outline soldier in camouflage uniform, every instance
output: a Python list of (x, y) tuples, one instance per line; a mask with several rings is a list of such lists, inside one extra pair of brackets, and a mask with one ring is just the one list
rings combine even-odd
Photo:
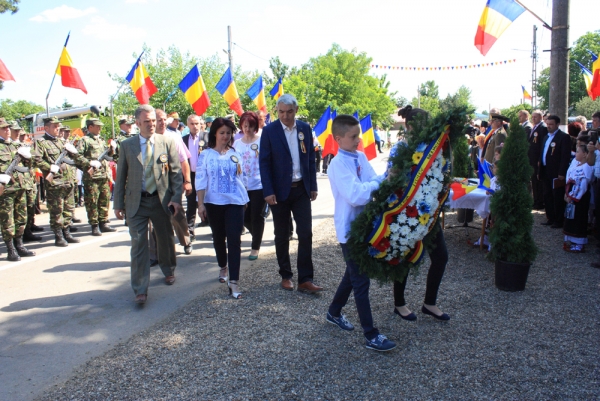
[(75, 162), (66, 155), (59, 167), (55, 163), (65, 148), (70, 147), (74, 154), (78, 152), (72, 145), (59, 139), (59, 131), (60, 121), (55, 117), (44, 119), (45, 135), (34, 141), (34, 149), (33, 153), (34, 165), (40, 169), (45, 178), (46, 199), (50, 220), (50, 226), (55, 235), (55, 246), (65, 247), (70, 243), (76, 243), (80, 240), (71, 236), (70, 229), (74, 205), (69, 202), (70, 196), (73, 190), (73, 178), (76, 173)]
[[(43, 237), (33, 234), (32, 229), (35, 219), (35, 202), (37, 195), (37, 187), (35, 183), (35, 174), (29, 173), (24, 176), (25, 181), (24, 186), (26, 192), (27, 220), (23, 237), (23, 241), (27, 242), (32, 241), (40, 241)], [(12, 143), (18, 147), (25, 145), (20, 140), (23, 130), (16, 121), (11, 121), (10, 132)]]
[(132, 126), (135, 122), (135, 120), (127, 118), (121, 118), (119, 121), (120, 131), (116, 139), (117, 145), (112, 159), (116, 162), (118, 161), (118, 157), (120, 145), (123, 141), (132, 137)]
[[(73, 190), (70, 196), (66, 201), (70, 210), (73, 210), (71, 218), (71, 224), (69, 228), (70, 232), (77, 232), (78, 228), (72, 224), (77, 223), (81, 223), (81, 219), (78, 219), (75, 214), (76, 201), (75, 200), (75, 195), (78, 189), (77, 186), (77, 172), (75, 169), (75, 174), (73, 178)], [(67, 126), (61, 126), (59, 136), (66, 144), (71, 136), (71, 129)], [(75, 137), (75, 143), (77, 141)]]
[[(22, 256), (35, 256), (35, 252), (27, 250), (23, 244), (23, 235), (27, 219), (27, 211), (25, 189), (27, 180), (26, 176), (30, 176), (31, 155), (28, 159), (22, 156), (16, 156), (30, 153), (24, 148), (19, 152), (19, 146), (11, 142), (10, 135), (10, 124), (3, 120), (0, 123), (0, 184), (1, 188), (0, 203), (0, 221), (2, 236), (7, 248), (7, 261), (19, 261)], [(21, 160), (15, 166), (11, 175), (5, 174), (10, 165), (17, 157)]]
[[(89, 223), (92, 227), (92, 235), (97, 236), (101, 236), (103, 232), (113, 232), (117, 230), (108, 225), (109, 218), (110, 194), (109, 179), (110, 169), (108, 163), (111, 158), (110, 155), (114, 153), (113, 149), (106, 145), (100, 134), (103, 124), (99, 119), (91, 118), (86, 121), (88, 134), (80, 140), (77, 147), (79, 152), (75, 158), (77, 166), (83, 171), (83, 182), (85, 195), (84, 200)], [(109, 150), (104, 159), (98, 160), (107, 150)]]

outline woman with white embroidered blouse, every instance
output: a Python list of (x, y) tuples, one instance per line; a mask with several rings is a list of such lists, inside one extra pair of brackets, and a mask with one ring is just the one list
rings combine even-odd
[(242, 180), (241, 156), (230, 146), (232, 136), (236, 129), (234, 123), (227, 119), (216, 118), (211, 126), (208, 137), (208, 149), (202, 152), (198, 158), (195, 181), (198, 201), (198, 214), (204, 222), (208, 218), (213, 236), (213, 242), (218, 264), (220, 268), (219, 281), (223, 283), (227, 280), (228, 268), (229, 272), (228, 286), (230, 295), (237, 299), (241, 299), (241, 293), (238, 286), (241, 252), (241, 233), (243, 228), (244, 208), (249, 199)]
[(251, 252), (249, 256), (249, 260), (257, 260), (262, 240), (264, 230), (265, 218), (261, 215), (265, 204), (262, 187), (259, 164), (260, 137), (257, 133), (259, 122), (259, 117), (255, 112), (249, 111), (242, 114), (240, 121), (240, 126), (244, 135), (243, 137), (235, 141), (234, 148), (241, 157), (241, 164), (243, 175), (243, 179), (247, 192), (249, 198), (249, 202), (244, 215), (244, 225), (250, 233), (252, 238)]

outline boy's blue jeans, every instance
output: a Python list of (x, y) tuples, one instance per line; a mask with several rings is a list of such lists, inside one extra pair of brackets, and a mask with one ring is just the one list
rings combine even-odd
[(360, 321), (365, 337), (370, 340), (376, 337), (379, 333), (378, 329), (373, 326), (373, 320), (370, 306), (369, 295), (370, 278), (365, 274), (361, 274), (359, 270), (359, 266), (351, 259), (349, 254), (347, 244), (340, 244), (346, 264), (346, 270), (337, 290), (329, 309), (329, 313), (335, 317), (339, 317), (342, 309), (346, 304), (351, 293), (354, 289), (354, 295), (356, 306)]

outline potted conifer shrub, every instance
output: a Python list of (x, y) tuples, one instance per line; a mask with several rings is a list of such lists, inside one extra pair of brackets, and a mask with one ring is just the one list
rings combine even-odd
[(529, 269), (537, 254), (537, 248), (532, 236), (533, 218), (531, 211), (533, 202), (528, 190), (528, 183), (532, 173), (527, 154), (528, 144), (525, 132), (517, 119), (512, 119), (509, 133), (504, 145), (498, 166), (497, 177), (500, 187), (491, 198), (491, 210), (492, 226), (488, 237), (492, 246), (487, 258), (495, 262), (495, 286), (501, 290), (508, 291), (524, 291)]

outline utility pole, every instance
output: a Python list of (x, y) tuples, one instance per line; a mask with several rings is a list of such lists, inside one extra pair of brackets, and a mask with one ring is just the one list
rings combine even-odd
[(532, 106), (535, 110), (537, 106), (537, 97), (536, 93), (537, 81), (537, 39), (536, 41), (537, 33), (537, 28), (535, 24), (533, 27), (533, 34), (532, 53), (531, 58), (532, 56), (532, 94), (531, 92), (532, 100)]
[(232, 75), (234, 73), (233, 68), (232, 46), (232, 40), (231, 27), (229, 26), (227, 27), (228, 33), (228, 51), (229, 67)]
[(568, 99), (569, 77), (569, 0), (553, 0), (552, 9), (552, 26), (551, 49), (550, 83), (549, 106), (550, 113), (558, 116), (561, 120), (561, 127), (566, 127), (568, 123)]

